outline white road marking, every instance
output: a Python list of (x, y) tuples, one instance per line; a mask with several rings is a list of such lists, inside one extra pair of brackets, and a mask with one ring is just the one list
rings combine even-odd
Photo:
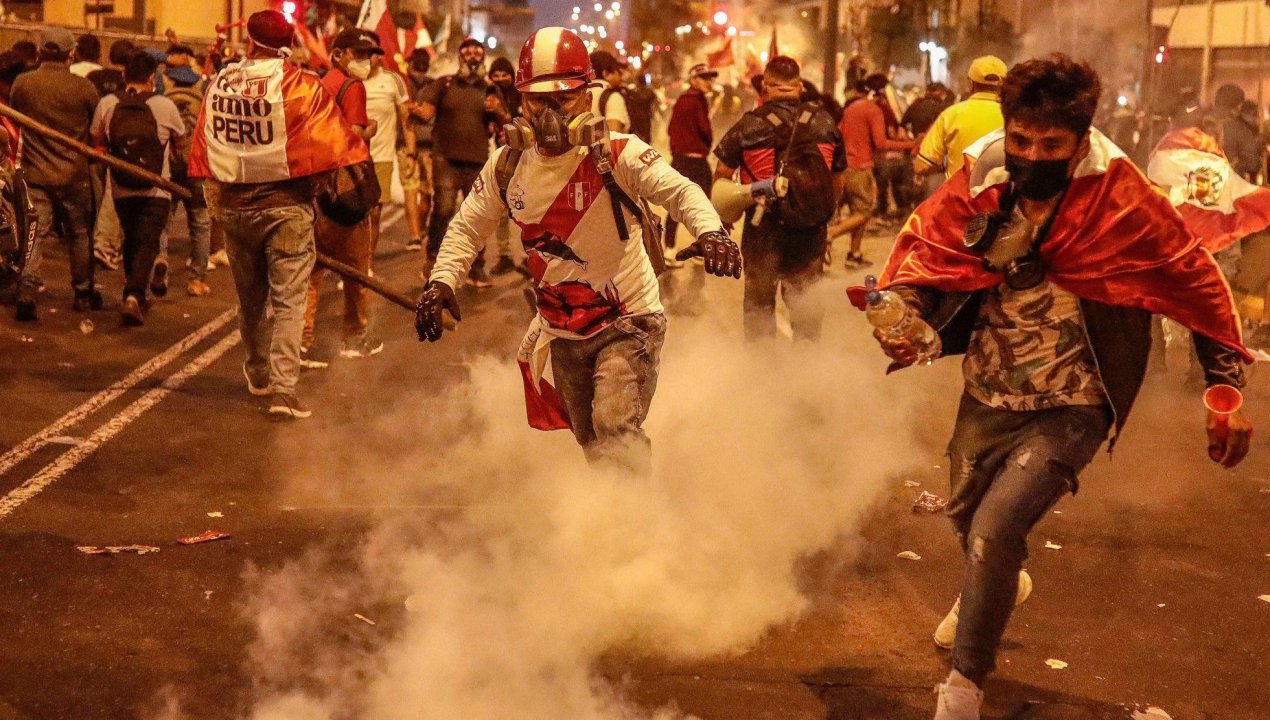
[(165, 398), (192, 377), (208, 367), (240, 342), (240, 334), (236, 332), (229, 334), (177, 372), (165, 379), (160, 386), (151, 390), (109, 420), (85, 439), (83, 443), (67, 451), (22, 484), (0, 499), (0, 520), (6, 517), (59, 479), (134, 421)]
[(126, 376), (106, 389), (98, 393), (51, 424), (7, 451), (0, 458), (0, 474), (5, 473), (34, 453), (60, 436), (67, 435), (67, 431), (90, 415), (116, 399), (160, 368), (174, 360), (233, 320), (237, 313), (237, 306), (226, 311), (150, 360), (135, 369)]

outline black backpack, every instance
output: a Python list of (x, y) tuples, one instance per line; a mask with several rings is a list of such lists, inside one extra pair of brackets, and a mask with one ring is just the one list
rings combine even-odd
[[(330, 219), (340, 225), (351, 227), (363, 221), (380, 201), (381, 189), (372, 159), (340, 167), (330, 173), (323, 184), (319, 188), (316, 199), (320, 210)], [(337, 106), (341, 106), (347, 91), (360, 80), (349, 78), (344, 81), (337, 93), (335, 101)]]
[[(157, 120), (146, 102), (154, 93), (140, 93), (124, 90), (115, 94), (120, 99), (112, 114), (108, 127), (109, 153), (113, 156), (156, 174), (162, 174), (167, 146), (160, 141)], [(144, 190), (151, 187), (150, 182), (122, 173), (112, 172), (112, 181), (121, 187), (134, 190)]]
[[(805, 103), (797, 108), (795, 119), (791, 126), (772, 112), (766, 118), (774, 125), (777, 144), (776, 168), (778, 177), (785, 177), (789, 183), (788, 193), (775, 203), (776, 218), (787, 227), (797, 229), (816, 228), (827, 224), (837, 210), (837, 203), (832, 174), (815, 139), (810, 133), (812, 121), (816, 113), (825, 111), (818, 103)], [(782, 152), (780, 144), (788, 124), (788, 139)]]

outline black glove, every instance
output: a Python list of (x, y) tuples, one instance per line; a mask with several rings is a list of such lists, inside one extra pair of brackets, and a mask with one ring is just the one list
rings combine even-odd
[(434, 342), (440, 339), (444, 328), (442, 312), (448, 310), (456, 321), (461, 320), (461, 313), (453, 289), (444, 283), (432, 281), (428, 283), (417, 303), (415, 325), (420, 343), (425, 340)]
[(729, 277), (740, 278), (742, 273), (742, 261), (740, 249), (722, 230), (705, 233), (694, 243), (678, 253), (675, 259), (681, 262), (694, 257), (703, 257), (705, 261), (705, 269), (707, 273), (721, 277)]

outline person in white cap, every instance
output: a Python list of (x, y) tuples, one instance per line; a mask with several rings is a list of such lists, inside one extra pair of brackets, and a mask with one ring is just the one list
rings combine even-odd
[[(523, 97), (522, 115), (506, 127), (508, 141), (485, 165), (444, 236), (437, 261), (417, 307), (416, 326), (420, 341), (441, 339), (443, 310), (460, 320), (456, 291), (464, 274), (505, 215), (521, 229), (538, 312), (523, 342), (519, 356), (530, 425), (541, 430), (571, 429), (589, 460), (639, 472), (649, 469), (651, 444), (642, 427), (656, 388), (666, 324), (657, 281), (661, 248), (647, 200), (662, 206), (698, 239), (678, 257), (703, 257), (709, 274), (741, 277), (741, 255), (701, 188), (671, 168), (658, 153), (635, 136), (609, 132), (602, 119), (591, 114), (587, 87), (594, 74), (583, 41), (571, 31), (556, 27), (535, 31), (521, 50), (516, 84)], [(549, 366), (555, 387), (544, 377)]]

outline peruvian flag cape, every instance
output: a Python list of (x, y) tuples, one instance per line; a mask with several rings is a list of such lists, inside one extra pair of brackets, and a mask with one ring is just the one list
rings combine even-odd
[(1215, 139), (1198, 128), (1173, 130), (1163, 138), (1152, 153), (1147, 170), (1150, 179), (1163, 187), (1188, 228), (1198, 237), (1202, 245), (1211, 252), (1221, 251), (1246, 236), (1270, 227), (1270, 191), (1247, 182), (1234, 171)]
[(322, 87), (317, 77), (279, 59), (248, 60), (224, 69), (212, 80), (195, 128), (190, 155), (190, 176), (237, 184), (276, 182), (325, 172), (369, 160), (369, 151), (364, 141), (344, 119), (330, 94)]
[[(1170, 202), (1108, 138), (1091, 128), (1089, 154), (1078, 166), (1048, 237), (1040, 247), (1050, 281), (1081, 298), (1111, 305), (1137, 308), (1168, 317), (1239, 352), (1250, 363), (1253, 359), (1242, 343), (1241, 330), (1231, 291), (1212, 256), (1188, 229)], [(966, 150), (966, 165), (917, 208), (900, 233), (878, 285), (918, 285), (953, 292), (972, 292), (1001, 285), (1004, 275), (985, 270), (981, 257), (964, 246), (963, 235), (969, 221), (979, 213), (998, 211), (1000, 197), (1008, 185), (1009, 174), (1004, 168), (1004, 130), (994, 131)]]

